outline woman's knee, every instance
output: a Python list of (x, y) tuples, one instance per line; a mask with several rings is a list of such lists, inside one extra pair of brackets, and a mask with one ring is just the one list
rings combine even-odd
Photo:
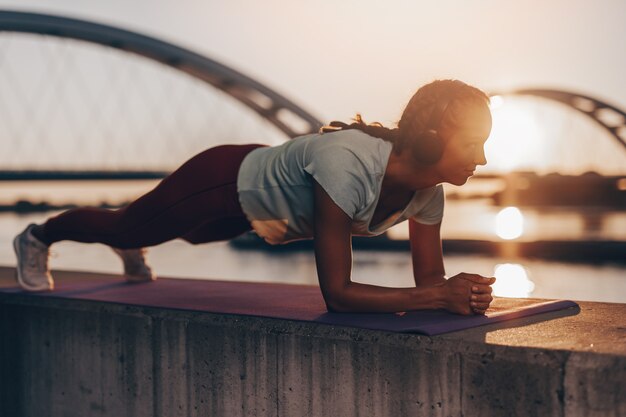
[(201, 244), (202, 243), (206, 243), (204, 240), (193, 233), (189, 233), (180, 237), (180, 239), (185, 241), (190, 244), (195, 245)]
[(208, 222), (186, 234), (180, 238), (194, 245), (219, 241), (227, 241), (253, 229), (245, 217), (235, 217), (216, 221)]

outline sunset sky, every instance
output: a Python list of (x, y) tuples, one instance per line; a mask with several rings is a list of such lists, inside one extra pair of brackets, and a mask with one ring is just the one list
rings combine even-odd
[(457, 78), (489, 91), (526, 87), (547, 87), (582, 92), (626, 109), (626, 53), (624, 49), (626, 2), (619, 0), (585, 1), (581, 0), (517, 1), (485, 0), (481, 1), (445, 0), (436, 2), (416, 1), (314, 1), (304, 2), (285, 0), (246, 1), (186, 0), (173, 1), (157, 0), (15, 0), (0, 2), (0, 7), (14, 10), (44, 12), (91, 20), (148, 34), (197, 51), (232, 67), (264, 83), (290, 98), (323, 120), (348, 119), (360, 111), (366, 121), (395, 122), (416, 87), (438, 78)]

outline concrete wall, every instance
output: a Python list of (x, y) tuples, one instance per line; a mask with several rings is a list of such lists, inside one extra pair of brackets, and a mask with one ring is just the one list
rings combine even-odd
[(626, 416), (625, 355), (501, 345), (452, 337), (430, 337), (379, 332), (279, 320), (144, 308), (82, 301), (0, 294), (0, 417), (25, 416), (133, 416), (410, 416)]

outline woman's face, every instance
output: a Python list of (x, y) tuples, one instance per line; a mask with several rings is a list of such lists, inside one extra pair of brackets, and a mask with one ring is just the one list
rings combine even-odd
[(461, 113), (454, 128), (440, 130), (439, 134), (444, 142), (444, 151), (442, 156), (435, 166), (436, 171), (444, 181), (456, 185), (464, 185), (473, 173), (478, 165), (485, 165), (487, 161), (484, 152), (484, 145), (490, 133), (492, 124), (491, 114), (487, 103), (483, 105), (468, 105)]

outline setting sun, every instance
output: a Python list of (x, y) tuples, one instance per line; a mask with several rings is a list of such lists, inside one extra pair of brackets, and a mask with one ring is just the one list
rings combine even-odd
[(544, 135), (530, 108), (519, 103), (512, 102), (500, 96), (493, 96), (491, 106), (493, 125), (491, 135), (485, 146), (486, 157), (490, 168), (499, 171), (513, 171), (531, 165), (538, 160), (545, 158)]

